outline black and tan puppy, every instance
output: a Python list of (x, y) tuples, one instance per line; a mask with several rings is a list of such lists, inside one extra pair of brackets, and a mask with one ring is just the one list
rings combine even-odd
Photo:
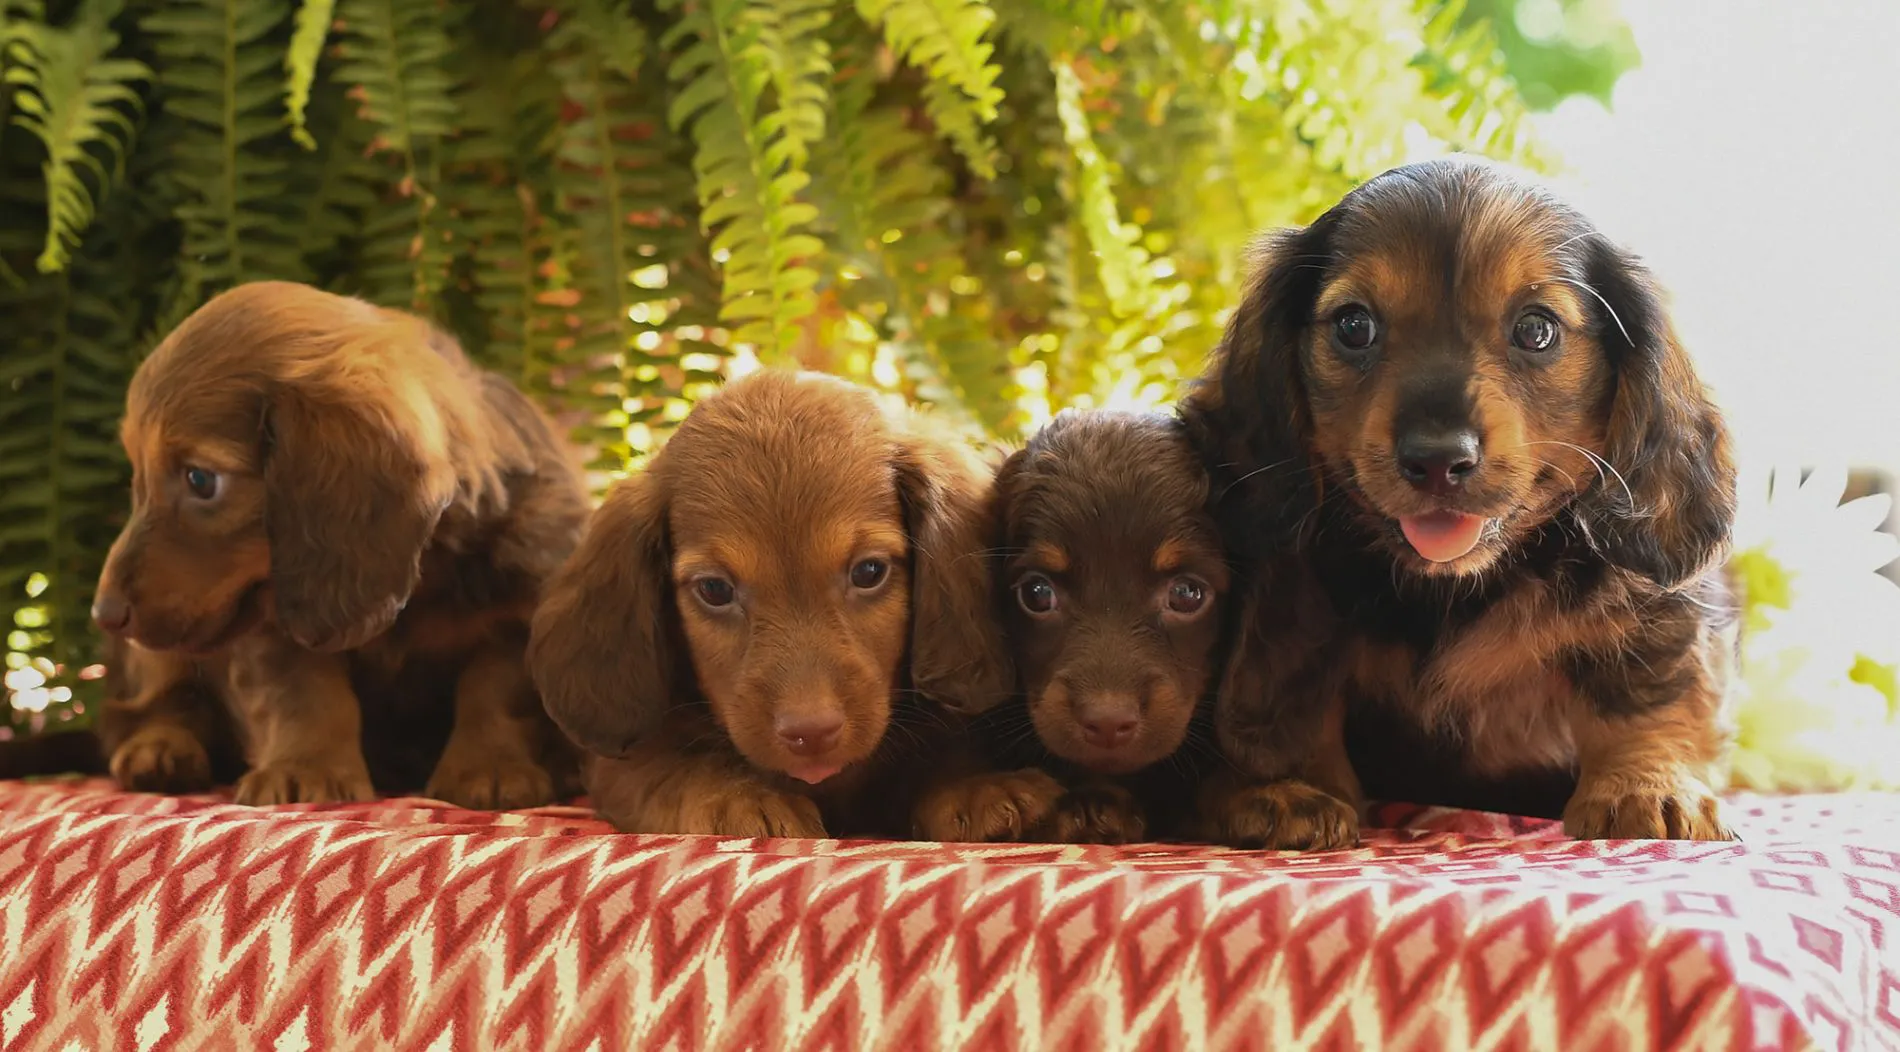
[[(966, 779), (943, 793), (970, 815), (969, 828), (1059, 842), (1124, 842), (1183, 833), (1194, 785), (1211, 759), (1211, 733), (1202, 707), (1219, 645), (1228, 572), (1208, 502), (1208, 478), (1177, 419), (1155, 413), (1064, 411), (1004, 464), (996, 484), (1003, 534), (997, 568), (1021, 696), (979, 722), (977, 733), (998, 773)], [(1022, 768), (1047, 772), (1042, 782), (1026, 781)], [(1014, 822), (993, 817), (1014, 810)]]
[(1563, 818), (1574, 837), (1730, 838), (1716, 803), (1730, 733), (1724, 710), (1731, 605), (1720, 571), (1736, 499), (1728, 436), (1675, 334), (1657, 286), (1645, 268), (1550, 193), (1490, 163), (1459, 159), (1404, 166), (1366, 183), (1307, 228), (1277, 234), (1201, 385), (1184, 411), (1216, 479), (1225, 539), (1249, 576), (1242, 629), (1219, 691), (1218, 734), (1225, 755), (1248, 776), (1206, 802), (1224, 840), (1278, 847), (1337, 847), (1355, 840), (1360, 783), (1343, 750), (1348, 720), (1398, 720), (1444, 756), (1440, 782), (1379, 788), (1431, 800), (1441, 788), (1546, 771), (1573, 780)]

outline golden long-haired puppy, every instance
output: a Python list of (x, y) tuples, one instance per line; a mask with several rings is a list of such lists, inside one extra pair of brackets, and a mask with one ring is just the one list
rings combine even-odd
[(524, 807), (554, 800), (565, 747), (542, 711), (522, 658), (542, 582), (577, 541), (588, 503), (579, 473), (541, 413), (506, 380), (473, 367), (452, 340), (418, 318), (297, 284), (259, 281), (220, 294), (188, 318), (141, 365), (130, 386), (121, 437), (133, 469), (132, 513), (107, 560), (92, 610), (99, 625), (115, 637), (115, 697), (103, 717), (113, 775), (131, 789), (190, 790), (210, 784), (213, 756), (230, 750), (244, 757), (235, 797), (252, 804), (353, 800), (424, 785), (432, 796), (472, 807)]
[(550, 713), (574, 740), (596, 755), (587, 760), (587, 786), (600, 813), (625, 831), (758, 836), (901, 835), (911, 832), (913, 800), (941, 756), (940, 733), (955, 713), (989, 709), (1009, 692), (1010, 676), (984, 555), (989, 536), (991, 471), (967, 446), (925, 433), (919, 419), (886, 413), (868, 391), (827, 376), (765, 371), (737, 380), (698, 404), (644, 472), (617, 485), (589, 525), (580, 547), (555, 577), (535, 621), (529, 661)]
[[(1501, 810), (1529, 809), (1510, 784), (1552, 773), (1567, 782), (1564, 825), (1576, 838), (1730, 838), (1716, 801), (1731, 733), (1725, 710), (1733, 608), (1721, 571), (1735, 505), (1735, 478), (1725, 426), (1678, 341), (1657, 285), (1645, 268), (1549, 192), (1496, 165), (1457, 158), (1404, 166), (1367, 182), (1307, 228), (1274, 235), (1219, 351), (1185, 407), (1215, 477), (1228, 544), (1246, 559), (1250, 598), (1218, 698), (1217, 732), (1227, 757), (1245, 774), (1212, 808), (1223, 840), (1285, 848), (1342, 846), (1355, 840), (1360, 784), (1382, 798), (1485, 800)], [(1348, 737), (1384, 755), (1380, 762), (1349, 763)]]

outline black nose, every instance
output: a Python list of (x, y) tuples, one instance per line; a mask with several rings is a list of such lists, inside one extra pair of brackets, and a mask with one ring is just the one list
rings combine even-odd
[(1482, 460), (1481, 443), (1478, 434), (1468, 429), (1438, 431), (1413, 431), (1402, 436), (1396, 445), (1395, 454), (1400, 474), (1415, 487), (1441, 496), (1459, 487), (1476, 471)]
[(1118, 748), (1132, 741), (1139, 727), (1140, 707), (1138, 700), (1130, 694), (1109, 693), (1084, 696), (1073, 704), (1074, 715), (1083, 737), (1090, 744), (1100, 748)]
[(131, 622), (132, 610), (128, 601), (117, 592), (102, 592), (96, 596), (92, 609), (92, 616), (96, 624), (104, 631), (116, 634), (125, 630)]

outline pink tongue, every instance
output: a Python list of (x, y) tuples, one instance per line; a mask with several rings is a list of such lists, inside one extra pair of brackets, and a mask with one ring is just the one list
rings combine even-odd
[(1465, 555), (1476, 546), (1485, 523), (1483, 517), (1448, 511), (1441, 511), (1424, 515), (1403, 517), (1399, 520), (1401, 528), (1408, 541), (1421, 556), (1428, 560), (1441, 563), (1453, 561)]

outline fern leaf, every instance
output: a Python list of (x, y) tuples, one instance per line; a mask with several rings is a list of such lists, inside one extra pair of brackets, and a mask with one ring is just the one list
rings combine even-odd
[(115, 196), (62, 272), (38, 276), (27, 289), (0, 292), (0, 316), (9, 319), (8, 396), (0, 404), (0, 484), (0, 612), (9, 631), (9, 649), (42, 660), (52, 682), (74, 688), (79, 668), (93, 660), (95, 648), (88, 615), (91, 594), (125, 499), (128, 476), (115, 434), (132, 368), (142, 291), (134, 284), (143, 273), (137, 243), (145, 228), (123, 194)]
[(289, 171), (289, 199), (297, 209), (291, 222), (295, 251), (307, 278), (321, 284), (334, 284), (350, 261), (347, 246), (359, 233), (367, 217), (380, 207), (390, 172), (377, 159), (367, 156), (375, 129), (353, 112), (339, 84), (318, 84), (307, 107), (306, 128), (315, 149), (294, 158)]
[(306, 114), (322, 48), (330, 30), (334, 12), (335, 0), (302, 0), (295, 15), (295, 29), (284, 58), (285, 80), (285, 105), (293, 139), (307, 150), (317, 146), (306, 126)]
[(348, 86), (361, 116), (377, 129), (371, 152), (388, 152), (397, 166), (396, 193), (399, 200), (365, 232), (373, 248), (366, 256), (364, 280), (369, 295), (379, 302), (434, 314), (447, 277), (451, 250), (447, 226), (435, 193), (440, 171), (439, 142), (453, 131), (456, 112), (451, 95), (450, 42), (441, 9), (431, 0), (339, 0), (340, 58), (334, 75)]
[[(799, 197), (811, 179), (804, 167), (813, 130), (822, 130), (825, 92), (814, 50), (797, 42), (823, 27), (810, 17), (785, 20), (774, 6), (739, 0), (681, 7), (679, 0), (668, 0), (680, 17), (661, 46), (677, 51), (667, 72), (678, 89), (667, 114), (675, 129), (688, 129), (697, 145), (693, 163), (701, 207), (700, 223), (711, 235), (714, 258), (720, 261), (723, 284), (721, 320), (733, 326), (735, 342), (757, 346), (766, 359), (785, 360), (798, 338), (797, 322), (814, 312), (817, 272), (806, 262), (821, 253), (824, 246), (807, 231), (817, 211)], [(766, 88), (779, 84), (779, 110), (767, 109)], [(787, 55), (806, 56), (795, 63)]]
[(550, 184), (560, 113), (560, 94), (540, 56), (533, 52), (509, 54), (482, 45), (470, 36), (457, 44), (462, 86), (456, 98), (463, 119), (461, 132), (446, 145), (445, 161), (449, 174), (442, 190), (462, 252), (461, 283), (473, 314), (463, 332), (464, 346), (484, 364), (510, 373), (525, 390), (550, 392), (552, 320), (538, 298), (543, 286), (537, 272), (553, 252)]
[(288, 0), (177, 0), (153, 9), (141, 23), (158, 53), (171, 162), (166, 171), (179, 187), (178, 217), (184, 226), (183, 269), (188, 287), (203, 295), (245, 280), (301, 277), (301, 269), (286, 222), (286, 164), (273, 148), (282, 143), (285, 129), (281, 116), (280, 52), (270, 38), (289, 20)]
[(857, 0), (857, 8), (866, 21), (880, 28), (889, 47), (910, 64), (924, 70), (928, 77), (923, 89), (924, 104), (931, 121), (969, 163), (973, 171), (986, 180), (995, 178), (995, 145), (983, 128), (995, 120), (1004, 95), (996, 83), (1001, 69), (991, 61), (995, 46), (986, 39), (995, 20), (995, 12), (985, 0)]
[(700, 330), (717, 324), (718, 292), (711, 275), (710, 250), (698, 231), (696, 194), (686, 143), (673, 133), (665, 120), (665, 68), (640, 24), (604, 0), (568, 0), (545, 44), (568, 111), (556, 144), (555, 213), (568, 221), (543, 264), (554, 279), (539, 295), (570, 310), (572, 320), (557, 337), (555, 352), (576, 365), (562, 387), (562, 400), (592, 417), (581, 439), (596, 451), (592, 466), (615, 476), (645, 458), (694, 375), (682, 355), (718, 356), (725, 351), (705, 341)]
[[(990, 429), (1004, 428), (1014, 405), (1014, 384), (1006, 357), (1000, 354), (987, 324), (988, 290), (964, 271), (949, 173), (938, 164), (928, 138), (909, 126), (906, 105), (872, 102), (876, 86), (869, 78), (841, 75), (833, 94), (832, 137), (816, 175), (814, 196), (834, 230), (828, 241), (840, 257), (834, 270), (856, 276), (840, 293), (844, 304), (869, 316), (883, 338), (896, 344), (910, 370), (914, 395), (953, 411), (966, 410)], [(869, 47), (851, 48), (854, 57)]]
[(110, 57), (120, 44), (112, 23), (123, 7), (123, 0), (83, 0), (69, 24), (58, 28), (42, 25), (17, 31), (7, 47), (19, 64), (8, 67), (5, 81), (19, 89), (14, 97), (15, 121), (41, 140), (48, 154), (43, 166), (49, 227), (37, 266), (43, 273), (64, 269), (72, 248), (93, 220), (96, 204), (119, 178), (143, 108), (138, 86), (151, 78), (151, 70), (139, 61)]
[(1092, 250), (1099, 259), (1098, 273), (1112, 307), (1121, 315), (1140, 313), (1151, 297), (1148, 254), (1135, 241), (1140, 231), (1122, 222), (1111, 173), (1097, 146), (1083, 106), (1081, 81), (1071, 63), (1057, 62), (1052, 66), (1055, 77), (1057, 109), (1064, 137), (1073, 153), (1077, 169), (1074, 203), (1086, 230)]

